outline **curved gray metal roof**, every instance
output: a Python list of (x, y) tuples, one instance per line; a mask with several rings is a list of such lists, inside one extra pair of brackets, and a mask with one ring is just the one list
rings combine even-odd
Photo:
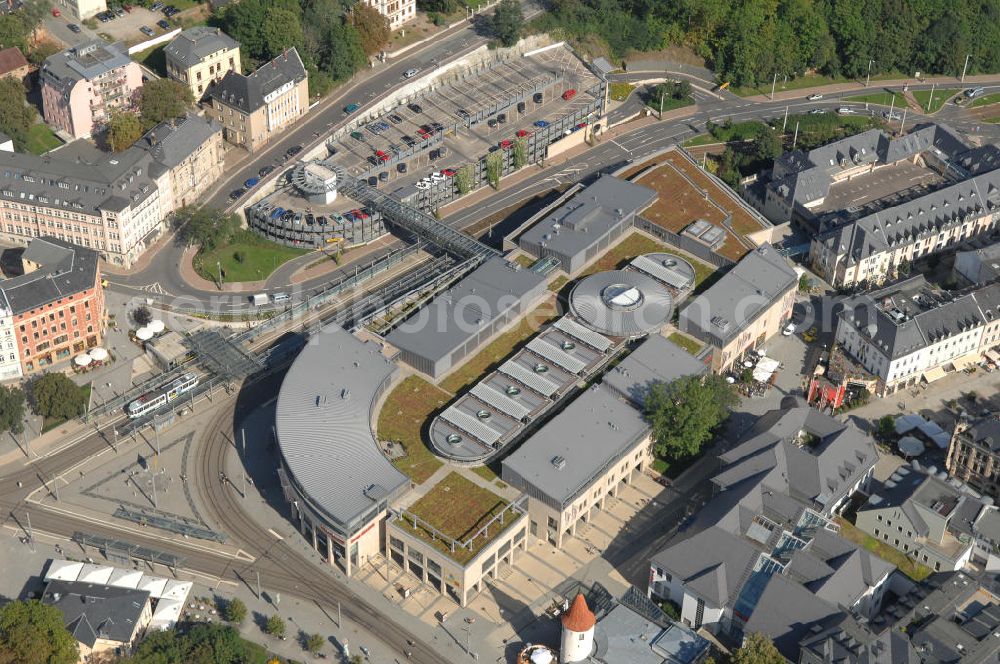
[(395, 469), (379, 450), (370, 425), (372, 406), (396, 368), (382, 353), (375, 344), (361, 341), (336, 324), (330, 324), (312, 337), (289, 370), (282, 384), (276, 406), (275, 424), (278, 442), (290, 478), (311, 506), (336, 522), (346, 530), (386, 495), (391, 495), (408, 483), (407, 477)]
[(615, 337), (637, 337), (660, 329), (669, 321), (672, 311), (672, 298), (666, 287), (658, 281), (644, 274), (635, 271), (613, 270), (592, 275), (581, 280), (573, 289), (569, 297), (570, 308), (575, 317), (595, 331)]

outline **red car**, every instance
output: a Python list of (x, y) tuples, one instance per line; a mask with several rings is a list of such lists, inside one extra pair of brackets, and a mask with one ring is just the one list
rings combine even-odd
[(516, 131), (516, 136), (520, 138), (528, 137), (528, 136), (532, 135), (532, 132), (530, 132), (524, 129), (523, 129)]
[(447, 177), (453, 177), (456, 175), (456, 171), (455, 171), (451, 169), (442, 169), (441, 174)]
[(574, 89), (567, 89), (562, 95), (562, 99), (568, 101), (575, 97), (578, 92)]
[(383, 151), (377, 149), (376, 156), (379, 161), (383, 163), (389, 160), (389, 155)]
[(356, 209), (351, 211), (354, 216), (358, 219), (367, 219), (369, 215), (361, 210), (360, 209)]
[(430, 135), (430, 133), (426, 131), (421, 128), (417, 128), (417, 133), (422, 137), (420, 138), (427, 139)]
[(500, 142), (499, 145), (502, 149), (510, 149), (512, 146), (512, 142), (509, 140), (505, 139)]
[(61, 13), (59, 9), (57, 8), (51, 8), (51, 13), (53, 17), (60, 17)]
[(582, 129), (586, 127), (588, 123), (586, 122), (582, 122), (576, 125), (576, 129)]

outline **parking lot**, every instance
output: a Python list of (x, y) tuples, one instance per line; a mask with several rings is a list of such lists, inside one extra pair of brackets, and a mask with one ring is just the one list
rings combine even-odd
[(599, 81), (571, 51), (561, 47), (528, 57), (514, 58), (472, 71), (463, 72), (447, 82), (431, 86), (416, 98), (398, 106), (351, 132), (344, 132), (333, 144), (336, 150), (333, 161), (357, 177), (378, 177), (378, 185), (395, 189), (445, 169), (456, 170), (464, 164), (477, 161), (488, 152), (511, 147), (516, 138), (529, 138), (550, 128), (557, 120), (593, 105)]
[[(142, 42), (154, 37), (167, 33), (180, 27), (180, 20), (182, 16), (186, 16), (203, 11), (202, 7), (196, 7), (177, 14), (171, 17), (167, 17), (162, 10), (153, 11), (152, 8), (147, 8), (136, 5), (131, 7), (130, 11), (120, 10), (114, 19), (102, 21), (94, 17), (98, 23), (97, 32), (109, 35), (116, 41), (123, 41), (130, 45)], [(141, 32), (144, 27), (149, 29), (148, 33)], [(157, 24), (162, 21), (162, 25)]]

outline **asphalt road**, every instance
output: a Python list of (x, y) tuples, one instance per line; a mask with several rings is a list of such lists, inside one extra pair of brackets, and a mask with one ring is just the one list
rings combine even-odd
[[(682, 71), (665, 72), (633, 72), (611, 77), (617, 80), (645, 80), (665, 75), (687, 78), (695, 87), (696, 106), (690, 116), (637, 129), (612, 140), (606, 139), (590, 150), (558, 166), (538, 171), (537, 177), (504, 188), (475, 207), (447, 217), (444, 222), (460, 230), (483, 218), (564, 184), (587, 180), (602, 171), (606, 172), (704, 132), (707, 123), (771, 118), (816, 110), (833, 111), (844, 104), (866, 113), (865, 104), (843, 102), (841, 98), (859, 95), (859, 90), (824, 95), (822, 100), (810, 101), (803, 96), (792, 100), (753, 101), (727, 93), (711, 93), (703, 76)], [(459, 29), (408, 57), (387, 65), (370, 79), (324, 101), (303, 124), (281, 137), (244, 167), (218, 184), (209, 204), (224, 206), (230, 189), (255, 174), (262, 165), (281, 162), (289, 146), (318, 142), (346, 117), (341, 107), (352, 101), (363, 103), (401, 83), (402, 71), (411, 66), (429, 67), (432, 61), (455, 57), (479, 46), (484, 41), (470, 28)], [(196, 300), (205, 306), (224, 311), (249, 307), (247, 294), (228, 294), (194, 288), (184, 281), (178, 270), (183, 247), (171, 243), (156, 254), (147, 267), (130, 275), (109, 277), (114, 289), (128, 294), (146, 296), (152, 294)], [(947, 122), (960, 131), (984, 142), (1000, 142), (1000, 126), (984, 123), (967, 109), (948, 104), (933, 118)], [(304, 294), (354, 269), (350, 263), (337, 272), (295, 286), (272, 279), (264, 290), (270, 292), (293, 290)], [(906, 117), (906, 127), (933, 119), (908, 109)], [(399, 241), (388, 243), (368, 260), (399, 247)], [(911, 90), (930, 89), (930, 85), (910, 85)], [(998, 84), (984, 86), (989, 93), (1000, 89)], [(872, 104), (867, 111), (879, 112), (885, 108)], [(883, 89), (873, 83), (871, 91)]]

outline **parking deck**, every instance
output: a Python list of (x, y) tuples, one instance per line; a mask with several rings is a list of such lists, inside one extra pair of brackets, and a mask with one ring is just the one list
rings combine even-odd
[[(465, 164), (477, 164), (488, 152), (503, 149), (510, 151), (518, 137), (525, 140), (530, 162), (543, 155), (546, 146), (596, 119), (603, 107), (604, 83), (566, 47), (560, 47), (525, 57), (510, 58), (461, 71), (441, 82), (430, 86), (412, 98), (364, 124), (335, 135), (328, 147), (335, 151), (330, 161), (358, 178), (375, 178), (370, 184), (395, 192), (445, 169), (456, 171)], [(441, 178), (434, 187), (452, 189), (452, 183)]]
[(245, 210), (249, 227), (271, 240), (289, 246), (320, 248), (341, 245), (345, 247), (366, 244), (386, 233), (380, 213), (360, 205), (355, 201), (341, 195), (330, 204), (315, 203), (303, 198), (292, 186), (283, 186)]

